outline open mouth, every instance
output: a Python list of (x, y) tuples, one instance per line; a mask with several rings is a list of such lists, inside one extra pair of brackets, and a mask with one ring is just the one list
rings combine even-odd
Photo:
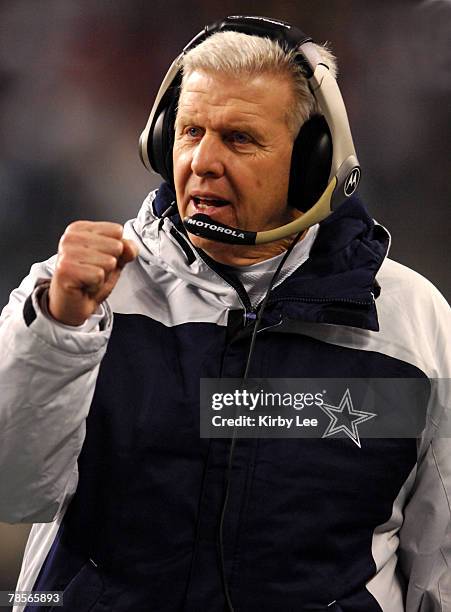
[(211, 207), (216, 207), (214, 208), (225, 206), (230, 203), (227, 200), (204, 197), (202, 198), (197, 196), (193, 196), (192, 199), (194, 203), (196, 208), (200, 210), (205, 210)]

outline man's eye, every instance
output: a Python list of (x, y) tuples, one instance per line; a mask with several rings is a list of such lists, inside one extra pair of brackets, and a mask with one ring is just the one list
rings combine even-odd
[(200, 134), (200, 129), (197, 127), (195, 127), (191, 126), (186, 129), (185, 132), (189, 137), (194, 138), (198, 137)]
[(235, 144), (247, 144), (251, 142), (251, 139), (249, 135), (245, 133), (241, 132), (234, 132), (231, 134), (231, 138)]

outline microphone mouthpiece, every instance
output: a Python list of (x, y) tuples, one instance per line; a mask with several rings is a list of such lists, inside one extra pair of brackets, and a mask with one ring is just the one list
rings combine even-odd
[(184, 226), (188, 232), (197, 236), (219, 242), (231, 244), (251, 245), (255, 245), (256, 241), (257, 232), (252, 232), (237, 228), (232, 227), (221, 223), (217, 221), (212, 221), (208, 215), (202, 214), (196, 214), (190, 217), (186, 217), (183, 221)]

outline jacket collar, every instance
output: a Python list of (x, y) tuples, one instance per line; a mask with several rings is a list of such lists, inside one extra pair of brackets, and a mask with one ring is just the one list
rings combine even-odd
[(293, 318), (296, 310), (302, 306), (302, 320), (353, 326), (375, 331), (379, 329), (375, 300), (381, 291), (375, 277), (387, 253), (390, 242), (390, 237), (387, 231), (370, 217), (358, 197), (352, 197), (333, 214), (320, 224), (319, 231), (307, 261), (273, 292), (271, 301), (274, 306), (278, 303), (285, 303), (284, 317)]
[[(296, 270), (293, 274), (274, 290), (268, 304), (264, 319), (267, 324), (274, 324), (283, 319), (290, 319), (352, 326), (376, 331), (379, 329), (375, 301), (379, 294), (380, 290), (375, 277), (388, 251), (390, 240), (388, 232), (370, 217), (361, 201), (354, 195), (336, 211), (320, 224), (320, 228), (308, 260)], [(175, 198), (172, 189), (164, 182), (153, 202), (154, 213), (160, 217)], [(179, 228), (183, 227), (178, 214), (171, 217), (171, 221)]]

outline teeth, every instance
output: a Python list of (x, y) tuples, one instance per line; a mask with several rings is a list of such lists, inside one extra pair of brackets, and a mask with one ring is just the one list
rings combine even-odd
[(226, 202), (225, 200), (224, 200), (207, 197), (205, 197), (201, 198), (197, 196), (194, 196), (193, 198), (198, 208), (206, 208), (211, 205), (216, 206), (221, 206), (227, 203)]
[(202, 202), (213, 202), (216, 200), (213, 198), (209, 198), (205, 197), (201, 198), (196, 196), (194, 199), (198, 205), (199, 204)]

